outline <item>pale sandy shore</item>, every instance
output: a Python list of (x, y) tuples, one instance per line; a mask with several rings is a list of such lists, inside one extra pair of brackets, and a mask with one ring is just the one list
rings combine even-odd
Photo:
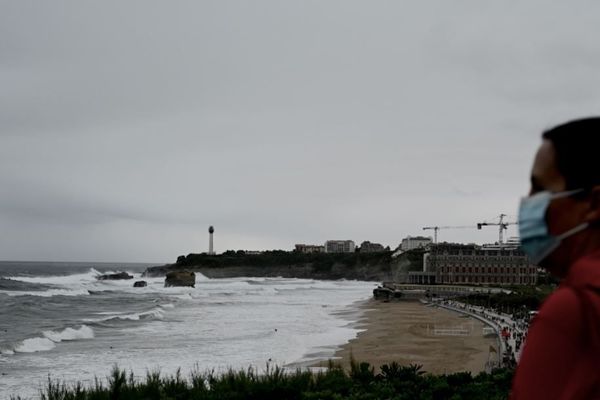
[[(359, 329), (366, 329), (336, 353), (334, 360), (347, 367), (352, 356), (358, 361), (367, 361), (379, 371), (379, 366), (395, 361), (403, 365), (420, 364), (426, 372), (438, 374), (469, 371), (475, 374), (483, 371), (488, 360), (490, 346), (496, 346), (496, 338), (483, 336), (483, 323), (475, 319), (448, 310), (425, 306), (418, 302), (392, 302), (388, 303), (372, 300), (362, 305), (366, 310), (363, 318), (359, 323)], [(312, 366), (326, 366), (328, 362), (322, 361)], [(467, 336), (456, 336), (451, 334), (459, 332)]]

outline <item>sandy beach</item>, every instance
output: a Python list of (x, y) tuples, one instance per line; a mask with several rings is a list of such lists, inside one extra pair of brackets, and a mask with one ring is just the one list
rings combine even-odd
[[(488, 359), (490, 346), (496, 347), (496, 339), (492, 337), (484, 337), (482, 332), (484, 324), (477, 320), (451, 311), (426, 306), (418, 302), (393, 302), (387, 303), (371, 300), (362, 305), (366, 311), (359, 325), (359, 329), (366, 329), (355, 338), (336, 352), (334, 360), (348, 367), (351, 356), (360, 361), (366, 361), (377, 368), (381, 365), (395, 361), (403, 365), (420, 364), (426, 372), (438, 374), (469, 371), (475, 374), (484, 370)], [(312, 366), (326, 366), (327, 362), (321, 362)], [(452, 335), (459, 332), (461, 336)]]

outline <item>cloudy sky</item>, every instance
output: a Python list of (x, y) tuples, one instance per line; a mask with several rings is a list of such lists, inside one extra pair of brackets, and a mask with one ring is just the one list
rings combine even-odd
[[(328, 239), (371, 240), (395, 247), (406, 235), (419, 235), (426, 225), (472, 225), (505, 212), (515, 219), (519, 197), (527, 191), (528, 173), (541, 131), (567, 119), (599, 113), (600, 101), (600, 54), (598, 50), (600, 3), (592, 1), (549, 2), (545, 1), (494, 2), (477, 0), (351, 1), (53, 1), (1, 0), (0, 11), (0, 260), (132, 261), (167, 262), (184, 253), (206, 251), (209, 224), (216, 225), (215, 249), (291, 249), (295, 243), (321, 243)], [(497, 240), (496, 228), (440, 231), (441, 240), (485, 243)]]

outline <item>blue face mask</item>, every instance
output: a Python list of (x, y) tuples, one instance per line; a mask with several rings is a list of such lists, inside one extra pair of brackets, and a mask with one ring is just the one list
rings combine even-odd
[(551, 201), (555, 199), (568, 197), (584, 190), (582, 189), (577, 190), (555, 193), (544, 191), (522, 199), (520, 204), (519, 217), (519, 226), (521, 245), (522, 250), (528, 255), (533, 265), (537, 265), (558, 248), (563, 240), (587, 228), (590, 223), (583, 223), (560, 235), (556, 236), (549, 233), (546, 218), (546, 214)]

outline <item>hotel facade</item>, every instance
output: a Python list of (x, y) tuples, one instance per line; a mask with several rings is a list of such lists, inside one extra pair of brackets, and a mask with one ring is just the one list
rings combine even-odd
[(535, 285), (537, 281), (537, 267), (531, 264), (528, 257), (517, 247), (487, 246), (468, 245), (444, 243), (431, 246), (429, 252), (424, 255), (423, 272), (409, 272), (409, 282), (425, 284), (456, 284), (479, 285)]

